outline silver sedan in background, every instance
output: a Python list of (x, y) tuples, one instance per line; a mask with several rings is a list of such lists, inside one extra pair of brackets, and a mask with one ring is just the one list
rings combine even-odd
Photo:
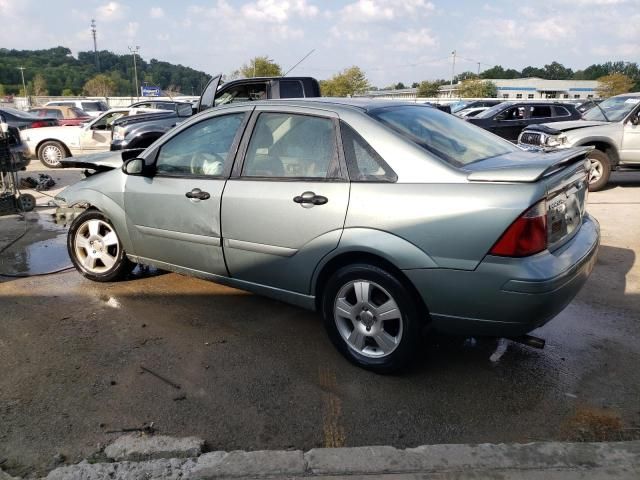
[[(573, 299), (592, 271), (599, 243), (599, 225), (585, 210), (589, 148), (573, 149), (548, 154), (526, 152), (496, 136), (432, 107), (388, 101), (316, 98), (315, 100), (264, 101), (225, 106), (198, 114), (166, 134), (137, 157), (123, 162), (119, 152), (110, 160), (113, 169), (93, 175), (63, 191), (57, 199), (61, 207), (80, 206), (87, 209), (71, 222), (67, 249), (79, 273), (95, 281), (113, 281), (127, 275), (136, 263), (203, 278), (261, 294), (320, 312), (332, 343), (354, 364), (385, 374), (409, 362), (419, 345), (420, 333), (426, 325), (438, 331), (464, 335), (521, 336), (549, 321)], [(109, 169), (103, 158), (99, 170)]]

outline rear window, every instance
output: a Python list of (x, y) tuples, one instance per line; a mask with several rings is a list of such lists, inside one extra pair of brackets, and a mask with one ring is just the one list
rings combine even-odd
[(463, 120), (433, 108), (418, 106), (396, 106), (380, 108), (369, 112), (371, 116), (422, 148), (435, 155), (453, 166), (460, 167), (473, 162), (513, 152), (519, 150), (513, 144)]
[(300, 98), (304, 97), (304, 93), (303, 89), (302, 82), (298, 81), (284, 80), (280, 82), (280, 98)]
[(70, 110), (75, 116), (76, 118), (83, 117), (87, 117), (88, 115), (86, 112), (76, 107), (71, 107)]

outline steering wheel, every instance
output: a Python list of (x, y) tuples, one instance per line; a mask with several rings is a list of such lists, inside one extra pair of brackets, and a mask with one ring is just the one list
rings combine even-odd
[(224, 158), (218, 154), (206, 152), (195, 152), (191, 158), (190, 163), (191, 173), (199, 175), (211, 175), (213, 176), (222, 174), (224, 169)]

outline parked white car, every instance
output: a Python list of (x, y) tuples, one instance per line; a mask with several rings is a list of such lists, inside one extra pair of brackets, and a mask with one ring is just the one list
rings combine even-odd
[(115, 120), (124, 116), (146, 113), (157, 113), (161, 110), (155, 109), (135, 107), (136, 108), (117, 108), (109, 110), (93, 120), (78, 127), (68, 126), (45, 127), (32, 129), (25, 129), (21, 131), (21, 137), (28, 150), (30, 158), (37, 158), (46, 166), (50, 168), (59, 168), (61, 159), (82, 154), (109, 151), (112, 138), (112, 125)]

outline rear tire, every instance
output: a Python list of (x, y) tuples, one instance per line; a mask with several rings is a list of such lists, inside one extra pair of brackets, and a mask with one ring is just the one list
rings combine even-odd
[(608, 155), (602, 151), (595, 149), (587, 156), (591, 163), (588, 180), (589, 180), (588, 189), (592, 192), (602, 190), (608, 182), (611, 171), (611, 162)]
[(60, 161), (64, 158), (68, 157), (67, 151), (64, 145), (57, 141), (46, 141), (38, 149), (37, 155), (42, 164), (49, 168), (60, 168)]
[(74, 266), (82, 275), (91, 280), (99, 282), (108, 282), (123, 279), (132, 271), (135, 266), (126, 256), (120, 240), (109, 218), (96, 210), (90, 210), (82, 213), (71, 224), (67, 238), (67, 245), (68, 253)]
[(393, 275), (379, 267), (367, 264), (356, 264), (343, 267), (331, 276), (325, 287), (322, 300), (322, 311), (326, 330), (331, 340), (339, 351), (350, 361), (360, 367), (379, 373), (385, 374), (394, 372), (402, 368), (414, 357), (421, 335), (421, 322), (418, 305), (406, 287)]

